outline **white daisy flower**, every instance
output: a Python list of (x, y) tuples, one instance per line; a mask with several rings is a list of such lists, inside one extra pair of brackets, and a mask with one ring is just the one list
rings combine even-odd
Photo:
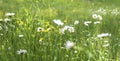
[(52, 21), (58, 25), (64, 25), (64, 23), (60, 20), (54, 20)]
[(111, 36), (111, 34), (107, 33), (103, 33), (96, 36), (99, 38), (106, 37), (108, 36)]
[(5, 18), (4, 21), (7, 22), (11, 21), (11, 19), (7, 18)]
[(79, 21), (77, 19), (74, 23), (74, 25), (79, 24)]
[(37, 32), (39, 32), (43, 31), (43, 28), (39, 27), (37, 28)]
[(21, 34), (22, 35), (18, 35), (20, 38), (25, 36)]
[(16, 14), (14, 13), (6, 13), (5, 16), (14, 16)]
[(63, 28), (59, 31), (63, 34), (66, 34), (64, 33), (66, 29), (64, 28)]
[(69, 27), (66, 27), (69, 32), (74, 32), (74, 27), (73, 27), (67, 26)]
[(27, 50), (23, 50), (21, 49), (17, 51), (17, 54), (23, 54), (27, 53)]
[(92, 17), (94, 19), (103, 20), (102, 16), (97, 14), (93, 14)]
[(0, 21), (3, 21), (3, 19), (0, 19)]
[(98, 15), (98, 19), (100, 20), (104, 20), (103, 19), (101, 15)]
[(102, 8), (101, 8), (97, 10), (97, 13), (100, 13), (106, 15), (104, 14), (108, 14), (107, 13), (106, 9)]
[(75, 50), (74, 53), (78, 53), (79, 52)]
[(102, 22), (99, 21), (95, 21), (94, 24), (98, 24)]
[(87, 26), (91, 23), (93, 22), (89, 21), (86, 21), (83, 23)]
[(114, 9), (111, 11), (111, 14), (118, 16), (116, 15), (120, 14), (120, 11), (119, 13), (118, 9)]
[(71, 41), (67, 41), (65, 45), (66, 48), (70, 49), (74, 47), (75, 43)]
[(62, 28), (61, 31), (63, 35), (66, 30), (67, 30), (71, 33), (74, 32), (74, 27), (70, 26), (66, 26)]
[(110, 42), (106, 40), (107, 41), (103, 41), (106, 43)]
[(97, 14), (93, 14), (92, 17), (93, 19), (97, 19), (98, 17), (98, 15)]
[(106, 47), (110, 46), (110, 44), (104, 44), (101, 46)]

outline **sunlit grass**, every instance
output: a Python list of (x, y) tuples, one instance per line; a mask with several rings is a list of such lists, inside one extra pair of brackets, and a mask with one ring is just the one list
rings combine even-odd
[[(113, 2), (112, 0), (108, 1), (102, 1), (104, 0), (99, 1), (89, 0), (91, 1), (83, 0), (34, 0), (36, 1), (30, 0), (14, 0), (10, 1), (6, 0), (1, 0), (0, 3), (0, 32), (0, 61), (119, 61), (120, 59), (120, 55), (119, 57), (120, 51), (119, 52), (120, 46), (120, 39), (119, 41), (120, 35), (120, 17), (119, 19), (120, 12), (120, 8), (117, 3), (118, 1), (116, 0), (114, 4), (110, 3)], [(111, 5), (108, 4), (113, 4)]]

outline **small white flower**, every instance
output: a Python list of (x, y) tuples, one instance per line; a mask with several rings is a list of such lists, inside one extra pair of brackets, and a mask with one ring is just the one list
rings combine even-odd
[(74, 23), (74, 25), (79, 24), (79, 21), (77, 19)]
[(110, 46), (110, 44), (109, 44), (105, 44), (101, 46), (106, 47)]
[(0, 21), (3, 21), (3, 19), (0, 19)]
[(64, 23), (60, 20), (54, 20), (52, 21), (58, 25), (64, 25)]
[(69, 57), (69, 55), (66, 55), (66, 57)]
[(73, 48), (75, 44), (74, 42), (68, 41), (67, 40), (65, 47), (69, 49)]
[(95, 21), (94, 24), (98, 24), (102, 22), (99, 21)]
[(117, 8), (115, 10), (114, 8), (111, 12), (111, 14), (116, 15), (116, 17), (119, 13), (120, 15), (120, 13)]
[(70, 33), (73, 32), (74, 32), (74, 27), (66, 27), (67, 29)]
[(40, 44), (43, 40), (43, 38), (40, 38), (39, 40)]
[(70, 26), (66, 26), (62, 28), (61, 31), (63, 35), (66, 30), (67, 30), (71, 33), (74, 32), (74, 27)]
[(11, 47), (8, 47), (8, 50), (11, 50)]
[(5, 16), (14, 16), (16, 14), (14, 13), (6, 13)]
[(83, 23), (87, 26), (91, 23), (93, 22), (89, 21), (86, 21)]
[(102, 16), (97, 14), (93, 14), (92, 17), (94, 19), (103, 20)]
[(111, 36), (111, 34), (107, 33), (103, 33), (96, 36), (99, 38), (106, 37), (108, 36)]
[(2, 35), (4, 34), (0, 33), (1, 36), (4, 36)]
[(98, 17), (98, 15), (97, 14), (93, 14), (92, 17), (93, 19), (97, 19)]
[(39, 32), (43, 31), (43, 28), (39, 27), (37, 28), (37, 32)]
[(97, 10), (97, 13), (100, 13), (106, 15), (104, 14), (108, 14), (107, 13), (106, 9), (102, 8), (101, 8)]
[(0, 26), (0, 30), (2, 30), (2, 26)]
[(66, 34), (64, 33), (66, 29), (64, 28), (63, 28), (59, 31), (63, 34)]
[(103, 19), (101, 15), (98, 15), (98, 19), (100, 20), (104, 20)]
[(106, 40), (107, 41), (103, 41), (106, 43), (110, 42)]
[(20, 38), (25, 36), (21, 34), (22, 35), (18, 35)]
[(27, 50), (23, 50), (21, 49), (17, 51), (17, 54), (23, 54), (27, 53)]
[(5, 18), (4, 21), (7, 22), (11, 21), (11, 19), (7, 18)]
[(75, 50), (74, 53), (78, 53), (79, 52)]

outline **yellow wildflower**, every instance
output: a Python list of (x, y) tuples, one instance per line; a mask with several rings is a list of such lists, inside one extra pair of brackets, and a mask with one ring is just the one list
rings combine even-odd
[(23, 21), (19, 20), (18, 22), (17, 20), (17, 24), (22, 25), (24, 24)]
[(48, 22), (46, 22), (45, 25), (48, 26), (51, 24)]
[(46, 28), (48, 29), (44, 30), (44, 32), (48, 32), (52, 29), (50, 28)]
[(67, 20), (64, 20), (65, 23), (67, 23)]

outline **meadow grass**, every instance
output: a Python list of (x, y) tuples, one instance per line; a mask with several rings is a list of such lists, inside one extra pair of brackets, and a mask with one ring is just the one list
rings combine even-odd
[[(11, 0), (13, 1), (7, 0), (0, 0), (0, 61), (120, 61), (120, 38), (120, 16), (119, 18), (120, 14), (119, 0), (68, 0)], [(53, 20), (57, 20), (56, 21), (60, 20), (59, 24), (62, 22), (65, 25), (59, 25), (53, 21)], [(99, 17), (91, 17), (95, 14), (101, 16), (100, 20)], [(8, 13), (15, 13), (15, 15), (5, 15)], [(76, 24), (73, 23), (76, 21), (80, 22)], [(99, 23), (94, 23), (97, 22)]]

